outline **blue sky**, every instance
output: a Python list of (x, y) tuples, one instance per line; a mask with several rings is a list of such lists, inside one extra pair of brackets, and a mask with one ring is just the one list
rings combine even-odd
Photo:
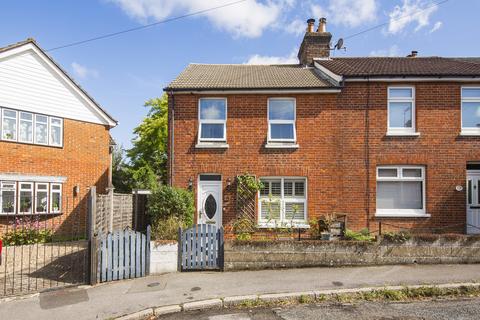
[[(112, 132), (114, 138), (126, 147), (131, 146), (132, 131), (147, 113), (142, 104), (150, 98), (161, 96), (163, 88), (190, 62), (214, 63), (284, 63), (295, 62), (295, 56), (302, 38), (307, 18), (326, 16), (328, 21), (327, 29), (333, 34), (334, 41), (385, 22), (385, 26), (345, 41), (347, 52), (335, 52), (335, 56), (406, 55), (412, 50), (418, 50), (420, 56), (480, 56), (480, 44), (478, 40), (480, 0), (451, 0), (435, 6), (438, 0), (247, 0), (228, 7), (119, 36), (50, 52), (53, 57), (106, 109), (121, 123)], [(43, 48), (47, 49), (74, 42), (217, 6), (236, 1), (232, 0), (20, 0), (11, 1), (0, 0), (0, 47), (31, 37), (35, 38)]]

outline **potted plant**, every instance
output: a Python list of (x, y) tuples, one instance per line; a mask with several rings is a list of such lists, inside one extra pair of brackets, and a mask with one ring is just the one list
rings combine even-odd
[(320, 232), (321, 240), (331, 240), (331, 229), (330, 231), (332, 224), (336, 221), (336, 217), (333, 213), (331, 214), (327, 214), (323, 216), (319, 219), (319, 228)]

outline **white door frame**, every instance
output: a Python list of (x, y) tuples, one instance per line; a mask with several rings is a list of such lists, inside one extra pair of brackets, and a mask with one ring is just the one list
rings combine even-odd
[[(467, 170), (466, 185), (466, 209), (467, 229), (466, 227), (467, 234), (480, 234), (480, 175), (480, 170)], [(471, 197), (471, 203), (469, 202)], [(473, 227), (468, 225), (473, 225)], [(471, 184), (469, 183), (471, 180)]]
[[(223, 205), (223, 190), (222, 176), (218, 174), (202, 174), (198, 175), (197, 190), (197, 224), (205, 223), (214, 224), (218, 228), (222, 227)], [(202, 195), (204, 186), (209, 187), (218, 188), (218, 199), (214, 196), (217, 203), (217, 211), (215, 215), (214, 219), (209, 220), (205, 213), (202, 213), (203, 207), (203, 202)], [(201, 181), (200, 178), (201, 175), (215, 175), (220, 176), (220, 181)]]

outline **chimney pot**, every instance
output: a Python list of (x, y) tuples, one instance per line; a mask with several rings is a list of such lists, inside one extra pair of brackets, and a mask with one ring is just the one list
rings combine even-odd
[(315, 19), (311, 18), (307, 20), (307, 30), (305, 31), (312, 33), (310, 32), (314, 32), (314, 29)]
[(406, 56), (408, 57), (411, 58), (413, 58), (417, 57), (418, 53), (418, 51), (414, 50), (410, 52), (412, 53)]
[(323, 17), (319, 19), (319, 25), (317, 31), (317, 32), (321, 33), (325, 33), (326, 31), (326, 25), (327, 21), (325, 17)]

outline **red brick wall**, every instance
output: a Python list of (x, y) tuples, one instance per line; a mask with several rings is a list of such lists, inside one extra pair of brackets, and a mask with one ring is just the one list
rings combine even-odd
[[(296, 150), (273, 150), (264, 148), (267, 134), (267, 99), (274, 95), (228, 95), (227, 142), (230, 146), (227, 150), (196, 149), (198, 126), (197, 117), (198, 95), (175, 95), (173, 185), (186, 188), (189, 178), (193, 179), (195, 193), (198, 173), (221, 173), (223, 182), (224, 226), (235, 217), (235, 189), (226, 185), (227, 177), (233, 181), (236, 175), (247, 172), (260, 176), (305, 176), (308, 180), (308, 218), (316, 217), (332, 212), (348, 214), (348, 227), (354, 229), (368, 227), (372, 230), (378, 229), (378, 219), (374, 218), (376, 202), (375, 190), (376, 186), (375, 171), (377, 165), (394, 164), (413, 164), (426, 166), (426, 206), (431, 218), (383, 218), (384, 228), (388, 229), (388, 224), (422, 228), (457, 225), (447, 230), (463, 232), (466, 218), (465, 191), (455, 191), (455, 185), (465, 186), (467, 161), (480, 161), (480, 138), (460, 137), (460, 84), (450, 83), (415, 83), (416, 90), (416, 123), (419, 137), (387, 137), (387, 83), (372, 83), (369, 91), (366, 83), (347, 83), (341, 94), (280, 95), (295, 97), (297, 108), (297, 140), (300, 147)], [(369, 135), (368, 142), (368, 171), (366, 164), (367, 156), (367, 102)]]
[[(109, 144), (109, 129), (105, 126), (77, 121), (64, 119), (64, 147), (60, 148), (0, 141), (0, 173), (12, 173), (28, 175), (51, 176), (59, 176), (66, 177), (67, 181), (63, 185), (63, 214), (50, 219), (57, 229), (63, 229), (68, 233), (72, 228), (76, 228), (75, 232), (80, 232), (85, 227), (86, 219), (86, 204), (89, 186), (97, 186), (97, 193), (103, 193), (108, 185), (108, 175), (110, 163)], [(77, 184), (80, 188), (80, 193), (75, 196), (73, 189)], [(0, 221), (0, 227), (6, 224), (8, 218), (2, 217)]]

